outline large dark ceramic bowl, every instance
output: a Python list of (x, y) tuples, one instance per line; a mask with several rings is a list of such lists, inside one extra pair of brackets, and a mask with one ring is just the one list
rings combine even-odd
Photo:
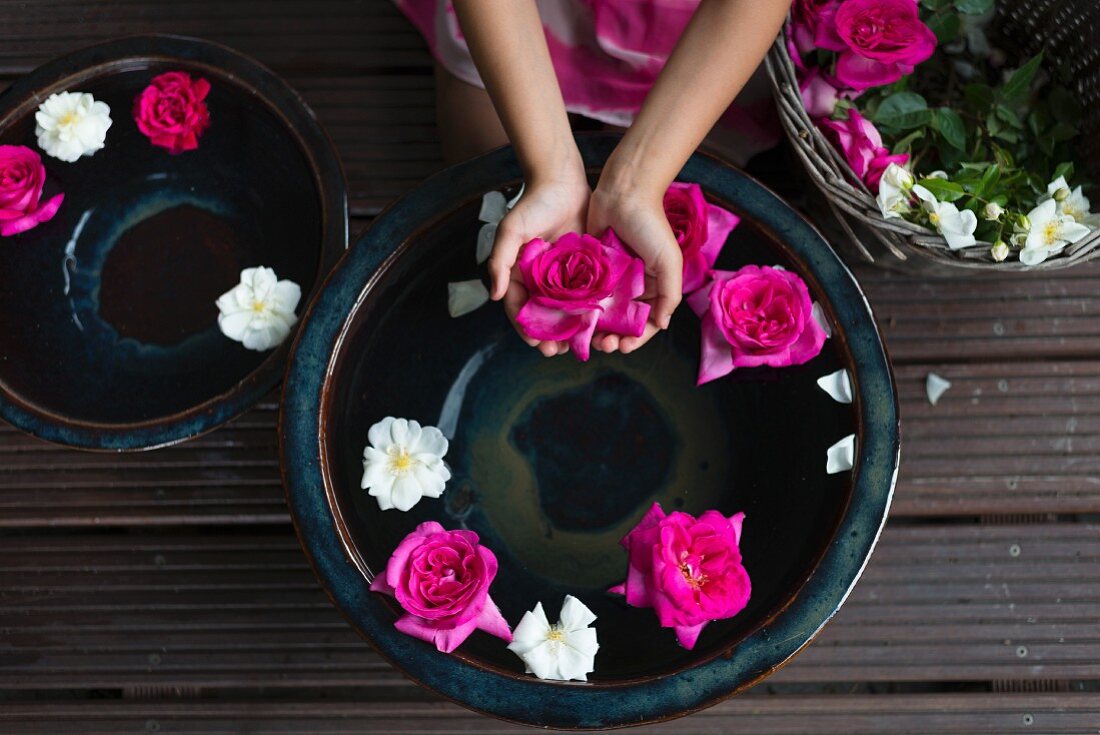
[[(215, 43), (175, 37), (135, 37), (88, 48), (41, 67), (0, 95), (0, 144), (25, 145), (36, 151), (34, 114), (40, 102), (56, 91), (86, 91), (110, 106), (112, 121), (104, 149), (70, 164), (42, 154), (48, 178), (45, 192), (64, 191), (65, 199), (55, 218), (15, 237), (0, 238), (0, 416), (24, 430), (48, 440), (85, 449), (130, 450), (163, 446), (209, 431), (247, 409), (278, 384), (290, 345), (266, 352), (249, 351), (220, 334), (215, 299), (238, 282), (241, 269), (261, 264), (302, 285), (301, 314), (311, 292), (347, 245), (345, 182), (334, 149), (305, 103), (280, 78), (250, 59)], [(131, 118), (134, 99), (156, 74), (181, 69), (212, 83), (207, 101), (212, 122), (196, 149), (176, 156), (150, 144)]]
[[(887, 514), (899, 453), (897, 409), (891, 374), (870, 310), (854, 280), (821, 237), (781, 200), (743, 174), (702, 155), (691, 158), (681, 178), (701, 183), (711, 199), (741, 214), (743, 221), (730, 237), (719, 267), (778, 263), (803, 275), (835, 329), (820, 356), (805, 365), (782, 370), (745, 370), (697, 389), (699, 326), (694, 314), (682, 307), (669, 331), (630, 356), (596, 354), (584, 365), (569, 356), (546, 360), (518, 339), (497, 303), (455, 320), (448, 316), (446, 283), (478, 276), (473, 257), (481, 195), (489, 190), (517, 188), (521, 174), (512, 152), (501, 150), (433, 177), (385, 211), (336, 268), (305, 318), (285, 384), (281, 420), (281, 453), (289, 502), (301, 541), (320, 579), (344, 615), (380, 652), (413, 679), (464, 705), (509, 720), (550, 727), (601, 729), (683, 716), (749, 686), (791, 659), (837, 611), (864, 567)], [(601, 646), (589, 684), (544, 682), (524, 674), (522, 663), (498, 640), (478, 631), (450, 656), (393, 629), (399, 609), (367, 586), (405, 534), (428, 519), (476, 531), (501, 562), (491, 593), (512, 626), (541, 599), (554, 620), (564, 594), (574, 594), (595, 612)], [(693, 651), (683, 650), (650, 610), (631, 608), (604, 590), (625, 577), (627, 558), (618, 542), (655, 500), (670, 510), (746, 512), (741, 548), (754, 587), (751, 602), (736, 618), (707, 625)], [(411, 512), (383, 511), (359, 486), (368, 427), (389, 414), (440, 426), (452, 438), (447, 458), (454, 475), (441, 499), (423, 499)], [(854, 472), (826, 475), (826, 449), (853, 432), (859, 445)], [(839, 404), (816, 386), (816, 379), (843, 366), (854, 376), (855, 403)], [(616, 140), (598, 136), (580, 140), (590, 172), (597, 173)]]

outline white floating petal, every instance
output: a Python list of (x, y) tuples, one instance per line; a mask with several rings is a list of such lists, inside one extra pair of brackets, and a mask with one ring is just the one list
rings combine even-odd
[(223, 334), (229, 338), (242, 343), (245, 348), (258, 351), (270, 350), (286, 339), (297, 320), (295, 310), (301, 296), (301, 289), (295, 282), (288, 280), (279, 280), (272, 269), (261, 266), (242, 270), (238, 285), (218, 298), (216, 304), (219, 310), (218, 325)]
[(926, 389), (927, 397), (931, 405), (936, 405), (941, 396), (951, 387), (951, 382), (944, 378), (934, 373), (929, 373), (926, 380)]
[(369, 443), (364, 450), (362, 488), (367, 489), (370, 495), (376, 498), (382, 510), (397, 509), (405, 512), (416, 505), (422, 497), (439, 498), (452, 474), (442, 459), (448, 450), (449, 442), (438, 428), (429, 426), (422, 427), (416, 420), (388, 417), (370, 427), (368, 434)]
[(827, 337), (831, 338), (833, 334), (833, 331), (830, 323), (820, 303), (815, 301), (812, 307), (812, 315), (824, 331)]
[(839, 441), (827, 450), (827, 465), (826, 470), (827, 474), (834, 474), (849, 470), (854, 466), (855, 434), (850, 434)]
[(846, 369), (840, 369), (840, 370), (822, 377), (817, 380), (817, 384), (837, 402), (845, 404), (849, 404), (853, 402), (853, 397), (850, 379)]
[(508, 204), (504, 195), (498, 191), (491, 191), (484, 194), (479, 214), (479, 220), (486, 223), (499, 223), (508, 211)]
[(479, 231), (475, 255), (477, 264), (481, 264), (487, 261), (490, 257), (495, 240), (496, 231), (498, 227), (498, 223), (485, 223)]
[(469, 313), (479, 308), (489, 300), (489, 293), (480, 279), (474, 279), (465, 281), (448, 283), (448, 309), (451, 317), (456, 318)]
[(516, 205), (522, 197), (525, 191), (525, 182), (522, 182), (519, 190), (515, 196), (511, 199), (507, 201), (507, 209), (510, 210), (516, 206)]
[(553, 625), (549, 623), (541, 604), (537, 603), (534, 609), (525, 614), (513, 633), (513, 641), (507, 647), (523, 660), (527, 673), (532, 673), (540, 679), (566, 681), (572, 680), (587, 681), (587, 674), (594, 672), (594, 658), (599, 649), (596, 632), (591, 626), (597, 618), (585, 605), (575, 598), (567, 595), (564, 599), (559, 622)]

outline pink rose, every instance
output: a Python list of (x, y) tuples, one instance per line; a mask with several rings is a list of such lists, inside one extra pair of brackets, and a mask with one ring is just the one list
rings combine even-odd
[(135, 101), (133, 115), (138, 128), (155, 145), (166, 148), (172, 155), (197, 148), (199, 138), (210, 125), (210, 116), (205, 100), (211, 88), (209, 82), (202, 78), (193, 79), (185, 72), (176, 71), (157, 75)]
[(843, 0), (795, 0), (791, 9), (791, 37), (800, 54), (806, 54), (818, 49), (841, 51), (847, 47), (837, 34), (835, 16)]
[(528, 242), (521, 251), (518, 262), (529, 298), (518, 313), (516, 321), (526, 335), (539, 340), (567, 340), (579, 360), (589, 359), (591, 339), (596, 330), (628, 336), (641, 336), (649, 313), (649, 305), (637, 300), (644, 293), (644, 262), (630, 254), (610, 228), (600, 241), (588, 234), (567, 233), (553, 243), (538, 239)]
[(46, 178), (46, 171), (39, 154), (25, 146), (0, 145), (0, 236), (9, 237), (26, 231), (54, 217), (64, 198), (64, 193), (57, 194), (45, 202), (41, 201)]
[(681, 645), (688, 649), (693, 648), (702, 629), (711, 621), (732, 617), (744, 609), (750, 598), (751, 586), (738, 546), (745, 514), (738, 513), (728, 518), (716, 511), (706, 511), (697, 519), (687, 513), (677, 512), (667, 515), (656, 502), (634, 529), (620, 541), (628, 553), (628, 575), (626, 581), (610, 589), (611, 593), (626, 595), (626, 603), (638, 608), (654, 607), (661, 626), (673, 628)]
[(845, 156), (850, 167), (867, 185), (876, 195), (883, 171), (891, 163), (903, 164), (908, 161), (908, 154), (891, 155), (888, 149), (883, 146), (881, 136), (873, 124), (862, 116), (855, 108), (848, 110), (847, 120), (822, 119), (818, 123), (828, 137)]
[(840, 96), (839, 90), (815, 66), (800, 76), (799, 86), (804, 107), (811, 118), (827, 117), (833, 114)]
[(688, 294), (700, 288), (705, 281), (707, 273), (714, 264), (730, 232), (736, 227), (740, 220), (738, 216), (706, 201), (701, 188), (698, 184), (674, 182), (670, 185), (663, 198), (664, 211), (683, 254), (683, 293)]
[(835, 16), (836, 32), (844, 44), (838, 59), (835, 73), (838, 79), (854, 89), (864, 89), (889, 84), (912, 72), (915, 65), (927, 60), (936, 48), (937, 40), (933, 32), (920, 19), (917, 3), (912, 0), (845, 0), (837, 10)]
[(689, 298), (689, 305), (702, 318), (702, 355), (698, 381), (700, 385), (725, 375), (736, 368), (762, 366), (782, 367), (803, 364), (820, 353), (826, 337), (824, 330), (813, 316), (813, 306), (807, 287), (800, 277), (790, 271), (766, 266), (747, 265), (735, 272), (712, 271), (712, 281)]
[(476, 628), (511, 642), (511, 630), (487, 592), (498, 570), (497, 560), (491, 551), (480, 545), (478, 534), (465, 530), (447, 531), (438, 523), (431, 521), (421, 524), (401, 542), (390, 558), (383, 573), (376, 576), (369, 589), (394, 596), (407, 614), (397, 620), (395, 627), (403, 633), (434, 644), (440, 652), (449, 653), (459, 646)]

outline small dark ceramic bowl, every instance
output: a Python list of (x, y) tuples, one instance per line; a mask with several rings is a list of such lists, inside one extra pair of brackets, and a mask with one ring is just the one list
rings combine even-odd
[[(346, 186), (334, 149), (310, 110), (287, 84), (256, 62), (220, 45), (193, 39), (157, 36), (128, 38), (84, 49), (39, 68), (0, 96), (0, 144), (24, 145), (40, 153), (47, 170), (46, 193), (64, 191), (65, 199), (56, 217), (21, 235), (0, 239), (0, 416), (25, 431), (51, 441), (84, 449), (137, 450), (167, 445), (210, 431), (247, 409), (279, 383), (290, 343), (269, 352), (253, 352), (220, 334), (215, 299), (238, 282), (241, 269), (262, 264), (302, 286), (301, 314), (313, 289), (347, 246)], [(131, 118), (134, 99), (156, 74), (179, 69), (208, 79), (211, 124), (195, 150), (173, 155), (149, 142)], [(105, 148), (72, 164), (46, 156), (36, 145), (34, 115), (40, 101), (56, 91), (86, 91), (110, 106), (112, 121)]]
[[(849, 272), (810, 225), (758, 183), (709, 157), (693, 156), (681, 178), (701, 183), (710, 198), (743, 216), (717, 265), (780, 264), (801, 274), (829, 316), (835, 334), (811, 363), (782, 370), (745, 370), (697, 389), (699, 321), (683, 307), (669, 330), (630, 356), (596, 354), (584, 365), (569, 356), (547, 360), (521, 342), (496, 303), (455, 320), (448, 316), (446, 282), (478, 277), (473, 255), (480, 198), (488, 190), (517, 188), (521, 174), (512, 152), (501, 150), (433, 177), (384, 212), (336, 268), (305, 318), (285, 384), (281, 418), (282, 463), (289, 502), (301, 541), (323, 585), (351, 624), (411, 678), (468, 707), (515, 722), (562, 728), (603, 728), (663, 720), (697, 710), (751, 685), (793, 657), (837, 611), (863, 569), (887, 514), (899, 453), (897, 409), (890, 369), (868, 305)], [(501, 563), (491, 593), (512, 626), (540, 600), (553, 620), (565, 593), (575, 595), (595, 612), (601, 646), (589, 684), (535, 680), (501, 641), (478, 631), (450, 656), (393, 629), (398, 610), (391, 600), (367, 589), (403, 536), (425, 519), (475, 530)], [(709, 624), (692, 651), (683, 650), (650, 610), (631, 608), (605, 590), (625, 577), (627, 560), (618, 542), (655, 500), (667, 510), (746, 512), (742, 549), (754, 590), (748, 607), (735, 618)], [(452, 439), (447, 458), (454, 475), (441, 499), (423, 499), (411, 512), (382, 511), (359, 485), (368, 427), (389, 414), (440, 426)], [(854, 432), (859, 446), (855, 471), (826, 475), (826, 448)], [(817, 378), (843, 367), (853, 375), (854, 404), (838, 404), (815, 385)], [(596, 136), (579, 141), (589, 169), (595, 176), (616, 139)]]

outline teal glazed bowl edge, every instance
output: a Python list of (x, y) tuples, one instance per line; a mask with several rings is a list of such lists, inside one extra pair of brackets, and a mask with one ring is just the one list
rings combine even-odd
[[(700, 184), (706, 192), (732, 203), (774, 235), (809, 274), (834, 327), (834, 337), (847, 356), (853, 387), (857, 447), (849, 500), (815, 567), (791, 599), (727, 649), (667, 672), (617, 682), (553, 683), (475, 663), (466, 656), (440, 654), (431, 646), (395, 631), (393, 607), (369, 589), (360, 561), (348, 552), (348, 539), (333, 503), (333, 471), (325, 440), (333, 421), (326, 413), (334, 363), (352, 317), (409, 241), (439, 212), (441, 202), (465, 202), (523, 179), (513, 151), (506, 147), (434, 175), (387, 208), (340, 261), (308, 308), (294, 344), (284, 384), (279, 426), (281, 467), (288, 503), (299, 540), (319, 580), (343, 616), (385, 658), (414, 681), (463, 706), (500, 719), (533, 726), (577, 730), (599, 730), (659, 722), (693, 713), (752, 686), (791, 660), (837, 612), (860, 577), (887, 518), (899, 463), (900, 439), (897, 398), (889, 362), (869, 306), (856, 281), (819, 233), (777, 196), (745, 174), (701, 153), (692, 156), (678, 178)], [(588, 169), (598, 171), (615, 147), (618, 135), (579, 136), (578, 143)]]

